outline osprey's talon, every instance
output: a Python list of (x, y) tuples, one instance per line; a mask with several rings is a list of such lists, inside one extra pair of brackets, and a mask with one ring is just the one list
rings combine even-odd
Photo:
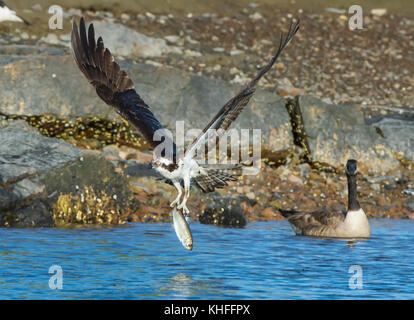
[(175, 200), (172, 202), (171, 201), (170, 207), (173, 208), (175, 207), (179, 200), (177, 199)]
[(177, 209), (181, 210), (182, 208), (183, 213), (186, 215), (190, 213), (190, 211), (187, 207), (185, 203), (181, 203), (181, 204), (177, 206)]
[(190, 212), (185, 203), (182, 203), (178, 205), (177, 208), (178, 209), (184, 211), (182, 212), (188, 214)]

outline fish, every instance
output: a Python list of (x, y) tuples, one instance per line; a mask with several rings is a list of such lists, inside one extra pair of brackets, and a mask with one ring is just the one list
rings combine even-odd
[(177, 236), (184, 248), (190, 251), (192, 250), (193, 246), (193, 240), (191, 231), (188, 223), (182, 212), (182, 210), (178, 210), (175, 206), (172, 212), (174, 228)]

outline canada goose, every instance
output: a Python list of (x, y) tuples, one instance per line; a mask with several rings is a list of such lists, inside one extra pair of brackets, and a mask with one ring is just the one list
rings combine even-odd
[(317, 211), (308, 213), (288, 210), (280, 210), (283, 216), (287, 218), (297, 235), (344, 238), (365, 238), (370, 237), (370, 226), (367, 218), (357, 199), (357, 186), (356, 182), (357, 174), (357, 160), (349, 159), (346, 165), (346, 172), (348, 183), (348, 209), (346, 214), (339, 212)]

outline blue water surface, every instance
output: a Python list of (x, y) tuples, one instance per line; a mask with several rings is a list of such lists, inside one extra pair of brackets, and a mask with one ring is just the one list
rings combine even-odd
[[(414, 299), (414, 220), (371, 219), (372, 238), (351, 243), (341, 240), (312, 238), (295, 236), (287, 221), (279, 221), (250, 223), (243, 229), (232, 229), (191, 223), (194, 241), (193, 251), (186, 251), (179, 243), (171, 224), (129, 224), (125, 226), (109, 228), (55, 229), (0, 229), (0, 299), (7, 299)], [(55, 264), (62, 268), (62, 289), (50, 289), (49, 282), (55, 287), (58, 282), (50, 278), (56, 273), (49, 274), (49, 268)]]

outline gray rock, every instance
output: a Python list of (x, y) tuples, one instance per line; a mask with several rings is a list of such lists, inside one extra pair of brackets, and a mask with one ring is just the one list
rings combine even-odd
[(381, 190), (380, 184), (376, 183), (370, 185), (371, 189), (372, 189), (377, 192), (380, 192)]
[(126, 178), (116, 172), (114, 166), (108, 161), (98, 156), (90, 154), (58, 139), (44, 137), (35, 129), (29, 126), (23, 121), (8, 121), (8, 125), (0, 129), (0, 226), (15, 227), (51, 227), (65, 223), (101, 223), (114, 224), (123, 223), (129, 214), (135, 211), (139, 206), (128, 186)]
[(26, 227), (54, 227), (54, 221), (49, 209), (42, 200), (36, 199), (31, 203), (25, 207), (20, 208), (14, 211), (10, 211), (5, 214), (0, 212), (0, 226), (13, 227), (25, 228)]
[(36, 169), (33, 168), (33, 167), (21, 165), (10, 163), (0, 163), (0, 185), (3, 185), (11, 183), (18, 181), (22, 178), (36, 173)]
[(164, 39), (171, 43), (175, 44), (176, 43), (181, 39), (179, 36), (175, 35), (168, 35), (170, 36), (165, 36)]
[(247, 221), (243, 214), (242, 209), (240, 203), (245, 200), (245, 197), (226, 197), (218, 196), (213, 199), (209, 201), (202, 215), (199, 216), (200, 223), (205, 224), (212, 224), (220, 226), (233, 227), (244, 227), (247, 223)]
[[(335, 165), (344, 164), (348, 158), (356, 158), (374, 173), (392, 171), (400, 165), (394, 154), (399, 153), (409, 159), (413, 158), (413, 147), (412, 122), (386, 119), (371, 125), (366, 125), (361, 110), (355, 106), (345, 106), (329, 104), (309, 95), (303, 95), (300, 101), (313, 159)], [(40, 51), (28, 58), (21, 56), (17, 61), (9, 59), (10, 55), (0, 57), (0, 103), (3, 113), (31, 115), (53, 114), (60, 118), (71, 118), (93, 116), (109, 119), (122, 120), (111, 107), (105, 105), (99, 98), (75, 65), (72, 56), (51, 55), (47, 52)], [(163, 125), (174, 132), (177, 120), (185, 120), (185, 130), (202, 128), (216, 113), (242, 86), (219, 80), (187, 73), (163, 66), (154, 66), (146, 64), (135, 64), (130, 61), (121, 61), (121, 67), (125, 69), (135, 83), (136, 90), (151, 107), (154, 113)], [(275, 93), (261, 89), (259, 84), (257, 91), (249, 104), (231, 128), (244, 129), (261, 129), (263, 145), (273, 150), (282, 150), (292, 146), (292, 137), (290, 123), (285, 107), (285, 101)], [(379, 134), (377, 130), (382, 130), (384, 137)], [(189, 143), (192, 137), (186, 137)]]
[(394, 158), (393, 151), (390, 147), (386, 139), (382, 138), (373, 127), (365, 124), (363, 113), (358, 107), (350, 105), (338, 105), (328, 104), (312, 96), (306, 95), (300, 97), (300, 105), (311, 151), (314, 160), (325, 162), (335, 166), (346, 163), (347, 159), (352, 158), (356, 159), (362, 164), (366, 166), (371, 172), (387, 172), (395, 169), (399, 166), (399, 162)]
[(393, 152), (398, 153), (405, 158), (412, 161), (414, 160), (414, 120), (405, 120), (385, 118), (375, 123), (372, 126), (380, 129), (386, 140), (389, 147)]
[(414, 188), (408, 188), (403, 191), (404, 193), (404, 194), (412, 196), (414, 196)]
[(105, 21), (92, 21), (95, 27), (96, 39), (100, 36), (104, 39), (104, 43), (106, 47), (110, 48), (111, 52), (116, 55), (127, 56), (137, 56), (146, 57), (161, 56), (172, 53), (181, 54), (183, 49), (175, 46), (169, 46), (164, 39), (155, 38), (149, 37), (138, 32), (128, 28), (121, 24), (104, 22)]
[(60, 140), (44, 137), (23, 121), (8, 121), (8, 125), (0, 128), (0, 226), (22, 227), (45, 226), (53, 226), (52, 215), (46, 204), (47, 196), (45, 191), (46, 187), (41, 180), (42, 173), (60, 166), (80, 156), (84, 152)]
[(133, 195), (128, 187), (128, 183), (125, 177), (115, 172), (115, 167), (108, 161), (98, 156), (90, 154), (87, 154), (81, 158), (70, 161), (63, 166), (50, 170), (41, 177), (44, 184), (51, 204), (55, 203), (59, 193), (68, 194), (70, 193), (75, 194), (86, 187), (92, 186), (95, 191), (100, 193), (104, 192), (108, 197), (116, 199), (120, 204), (127, 205), (128, 201), (132, 201)]
[(305, 179), (309, 179), (309, 174), (311, 170), (311, 168), (309, 164), (308, 163), (304, 163), (299, 165), (295, 168), (299, 169), (301, 177), (303, 177)]
[(46, 36), (42, 37), (39, 41), (39, 42), (54, 45), (64, 46), (69, 48), (70, 46), (70, 34), (61, 36), (59, 39), (56, 34), (52, 33), (50, 33)]
[[(34, 128), (30, 126), (23, 121), (9, 121), (9, 125), (6, 128), (0, 129), (0, 166), (5, 166), (9, 165), (16, 174), (20, 174), (16, 167), (25, 167), (23, 170), (32, 173), (46, 170), (63, 165), (69, 161), (79, 157), (85, 152), (61, 140), (53, 138), (48, 138), (42, 135)], [(14, 179), (10, 172), (6, 173), (1, 172), (0, 181)]]
[[(0, 103), (3, 113), (31, 115), (52, 114), (62, 118), (70, 118), (96, 116), (104, 118), (121, 120), (112, 108), (104, 104), (96, 94), (94, 89), (86, 80), (75, 65), (72, 56), (54, 56), (42, 57), (38, 56), (27, 60), (20, 60), (0, 68)], [(184, 73), (177, 69), (125, 62), (121, 64), (128, 72), (135, 84), (136, 90), (151, 107), (154, 113), (164, 126), (175, 131), (175, 120), (185, 120), (186, 131), (191, 128), (202, 129), (228, 100), (241, 89), (241, 85), (232, 85), (220, 80)], [(284, 104), (284, 100), (276, 94), (260, 89), (260, 84), (254, 97), (231, 128), (261, 129), (263, 144), (275, 150), (285, 149), (291, 146), (292, 138), (288, 116)]]

